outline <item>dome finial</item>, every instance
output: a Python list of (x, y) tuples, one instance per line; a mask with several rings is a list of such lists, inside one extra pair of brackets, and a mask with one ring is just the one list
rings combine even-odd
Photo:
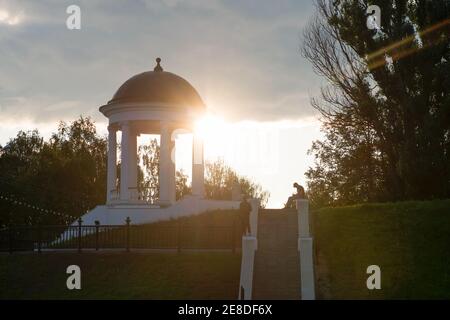
[(161, 58), (157, 57), (159, 58), (156, 58), (157, 65), (155, 66), (154, 71), (157, 72), (162, 72), (163, 70), (163, 69), (160, 64), (161, 60)]

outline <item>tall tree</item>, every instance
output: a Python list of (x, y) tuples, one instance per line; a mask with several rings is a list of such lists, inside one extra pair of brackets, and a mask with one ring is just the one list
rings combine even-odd
[[(450, 6), (450, 0), (422, 0), (412, 1), (402, 0), (380, 1), (340, 0), (316, 0), (317, 16), (305, 29), (302, 53), (312, 64), (315, 71), (328, 80), (328, 86), (322, 89), (321, 98), (312, 100), (312, 105), (322, 113), (326, 140), (314, 142), (311, 151), (316, 157), (316, 165), (308, 171), (310, 197), (318, 203), (327, 205), (365, 201), (379, 201), (413, 199), (424, 199), (450, 196)], [(378, 5), (381, 9), (381, 20), (378, 28), (372, 29), (367, 28), (367, 9), (369, 5)]]

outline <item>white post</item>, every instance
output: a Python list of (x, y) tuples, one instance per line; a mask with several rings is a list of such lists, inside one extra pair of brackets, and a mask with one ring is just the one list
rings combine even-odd
[(239, 300), (252, 300), (252, 290), (255, 252), (257, 249), (257, 237), (258, 215), (260, 204), (260, 200), (255, 198), (249, 200), (252, 209), (250, 213), (250, 235), (242, 237), (242, 251), (241, 270), (240, 279)]
[(192, 169), (192, 194), (197, 196), (204, 197), (204, 155), (203, 142), (200, 136), (194, 133), (193, 136), (193, 146)]
[(112, 192), (115, 190), (117, 192), (116, 188), (117, 172), (117, 149), (116, 132), (116, 128), (110, 125), (108, 127), (108, 147), (107, 170), (107, 189), (106, 202), (109, 203), (113, 198)]
[(254, 260), (255, 252), (257, 249), (257, 241), (256, 237), (250, 236), (244, 236), (242, 239), (242, 252), (241, 267), (240, 280), (239, 295), (238, 293), (239, 300), (252, 300), (252, 288), (253, 280)]
[(122, 133), (121, 142), (121, 159), (120, 182), (120, 200), (129, 200), (129, 192), (128, 188), (129, 184), (129, 168), (130, 164), (129, 161), (130, 157), (129, 156), (130, 150), (129, 146), (130, 126), (128, 121), (121, 123), (121, 129)]
[(168, 123), (164, 121), (160, 121), (160, 152), (159, 175), (159, 200), (160, 204), (165, 205), (171, 204), (170, 203), (169, 186), (168, 175), (170, 159), (170, 150), (171, 140)]
[(313, 255), (313, 239), (310, 235), (309, 220), (309, 205), (308, 200), (304, 199), (300, 200), (296, 200), (296, 205), (298, 213), (298, 229), (299, 231), (298, 248), (300, 255), (300, 267), (301, 289), (302, 300), (314, 300), (315, 298), (314, 264)]
[(310, 235), (309, 220), (309, 204), (308, 200), (304, 199), (300, 199), (302, 200), (296, 200), (296, 205), (298, 213), (298, 223), (299, 237), (309, 237)]
[(258, 215), (260, 204), (260, 200), (255, 198), (251, 199), (250, 200), (250, 204), (252, 209), (250, 213), (250, 226), (251, 236), (256, 237), (257, 237), (258, 223)]
[(302, 300), (315, 300), (315, 290), (314, 275), (313, 252), (313, 240), (310, 236), (306, 238), (299, 238), (300, 263), (301, 290)]

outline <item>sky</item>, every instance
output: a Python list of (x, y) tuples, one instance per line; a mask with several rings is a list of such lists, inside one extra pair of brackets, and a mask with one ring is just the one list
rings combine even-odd
[[(93, 117), (101, 134), (106, 134), (107, 119), (98, 111), (98, 107), (109, 101), (119, 86), (134, 74), (153, 69), (156, 57), (161, 57), (163, 69), (181, 75), (194, 86), (208, 107), (209, 133), (205, 135), (205, 158), (210, 161), (221, 158), (239, 173), (257, 182), (270, 192), (269, 207), (280, 207), (294, 191), (291, 184), (295, 181), (306, 185), (304, 173), (312, 163), (312, 157), (306, 154), (313, 140), (321, 138), (319, 116), (310, 104), (310, 98), (319, 95), (322, 80), (314, 74), (310, 63), (300, 55), (302, 31), (315, 12), (312, 0), (273, 1), (263, 0), (149, 0), (117, 1), (97, 0), (79, 1), (43, 0), (37, 1), (0, 1), (0, 144), (4, 144), (20, 130), (38, 129), (45, 138), (57, 128), (58, 120), (71, 121), (80, 115)], [(66, 27), (67, 7), (74, 4), (81, 8), (81, 30), (70, 30)], [(181, 139), (177, 144), (177, 167), (189, 170), (185, 160), (190, 149), (189, 143)]]

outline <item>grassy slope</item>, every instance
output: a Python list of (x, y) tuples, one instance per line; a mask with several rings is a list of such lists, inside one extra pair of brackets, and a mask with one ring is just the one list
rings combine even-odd
[[(182, 299), (236, 299), (239, 285), (240, 255), (228, 253), (153, 253), (149, 254), (129, 253), (102, 253), (60, 254), (14, 254), (10, 256), (6, 254), (0, 255), (0, 299)], [(80, 265), (82, 275), (82, 290), (67, 290), (66, 285), (66, 267), (72, 264)]]
[[(318, 297), (340, 299), (357, 298), (419, 298), (450, 298), (450, 200), (427, 202), (408, 202), (389, 204), (375, 204), (323, 209), (312, 213), (317, 263)], [(139, 254), (133, 252), (129, 254), (122, 253), (80, 254), (26, 254), (0, 255), (0, 298), (77, 298), (184, 299), (235, 299), (238, 288), (241, 255), (229, 253), (183, 253), (179, 255), (168, 253)], [(78, 264), (82, 270), (82, 291), (68, 291), (65, 286), (66, 277), (65, 270), (69, 264)], [(380, 265), (382, 272), (382, 290), (369, 291), (366, 287), (366, 267), (372, 264)], [(192, 222), (212, 224), (232, 221), (226, 212), (219, 212), (213, 217), (205, 215), (193, 218)], [(176, 223), (172, 221), (161, 225)]]
[[(399, 299), (450, 298), (450, 200), (424, 202), (410, 202), (360, 205), (347, 207), (322, 209), (313, 213), (314, 232), (317, 264), (316, 269), (320, 298), (348, 299), (381, 298), (394, 298)], [(380, 265), (382, 276), (382, 290), (369, 291), (366, 287), (366, 267), (373, 264)]]
[[(240, 254), (225, 253), (202, 253), (184, 252), (180, 254), (172, 253), (108, 253), (100, 251), (99, 254), (85, 252), (81, 253), (31, 254), (16, 253), (12, 255), (0, 254), (0, 299), (18, 298), (23, 299), (146, 299), (236, 299), (239, 286), (240, 262)], [(195, 216), (180, 218), (181, 222), (191, 225), (230, 226), (235, 222), (237, 237), (241, 223), (236, 216), (236, 210), (218, 210)], [(80, 265), (82, 272), (82, 290), (67, 290), (65, 285), (67, 277), (65, 270), (69, 264)], [(173, 220), (153, 224), (155, 228), (176, 227), (178, 222)]]
[[(208, 248), (217, 249), (230, 248), (234, 237), (234, 244), (236, 248), (240, 248), (241, 244), (242, 224), (238, 215), (239, 210), (215, 210), (192, 216), (189, 216), (146, 224), (144, 226), (152, 227), (144, 231), (150, 233), (147, 235), (148, 243), (153, 243), (154, 248), (169, 248), (177, 246), (178, 228), (181, 225), (182, 240), (180, 244), (185, 248)], [(125, 247), (126, 245), (125, 229), (110, 229), (106, 235), (100, 233), (100, 247), (110, 248)], [(78, 238), (73, 238), (54, 246), (57, 248), (78, 248)], [(83, 247), (95, 248), (95, 234), (84, 236)], [(141, 248), (135, 245), (139, 237), (143, 235), (142, 230), (136, 237), (132, 227), (130, 243), (131, 248)], [(228, 227), (225, 229), (214, 229), (214, 227)], [(234, 231), (232, 228), (234, 224)]]
[(179, 221), (182, 223), (193, 225), (198, 224), (202, 225), (219, 226), (232, 226), (233, 222), (236, 222), (236, 227), (240, 227), (240, 221), (238, 215), (239, 210), (226, 209), (228, 210), (215, 210), (202, 213), (197, 215), (191, 216), (181, 217), (176, 219), (172, 219), (168, 221), (164, 221), (153, 223), (151, 225), (158, 226), (177, 226), (177, 222)]

